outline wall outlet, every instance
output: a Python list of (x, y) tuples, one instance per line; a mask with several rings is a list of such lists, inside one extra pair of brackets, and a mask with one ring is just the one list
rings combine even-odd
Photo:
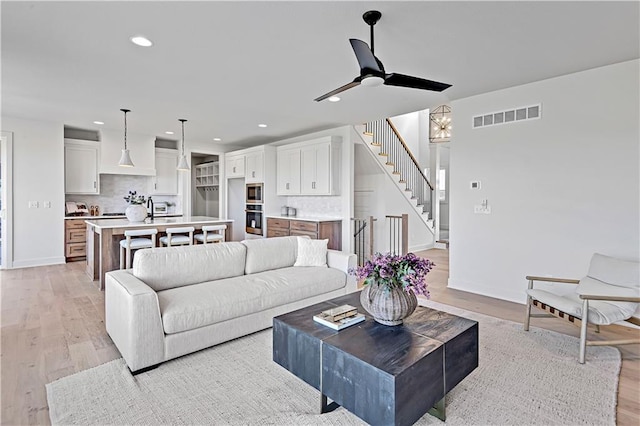
[(43, 207), (46, 208), (51, 208), (51, 201), (44, 201), (43, 203)]
[(39, 204), (38, 201), (29, 201), (28, 204), (28, 206), (30, 209), (35, 208), (39, 208)]
[(488, 206), (479, 205), (475, 205), (474, 208), (474, 214), (490, 214), (491, 212), (491, 207), (487, 205)]

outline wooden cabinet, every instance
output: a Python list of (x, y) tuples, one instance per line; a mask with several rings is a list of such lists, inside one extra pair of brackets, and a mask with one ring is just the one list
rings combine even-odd
[(293, 148), (291, 149), (278, 149), (277, 154), (276, 176), (277, 186), (277, 195), (300, 195), (300, 181), (301, 165), (300, 148)]
[(264, 152), (253, 152), (251, 153), (247, 153), (245, 157), (245, 179), (246, 183), (260, 183), (264, 182)]
[(99, 162), (99, 142), (65, 139), (64, 153), (65, 157), (65, 194), (99, 194), (99, 176), (98, 172)]
[(226, 155), (225, 159), (226, 177), (229, 178), (245, 177), (245, 155)]
[(328, 239), (328, 249), (341, 250), (342, 248), (341, 240), (342, 236), (342, 220), (322, 221), (314, 221), (278, 218), (267, 218), (267, 238), (273, 237), (290, 236), (308, 236), (313, 239)]
[(277, 164), (277, 195), (339, 195), (340, 152), (339, 137), (326, 137), (317, 140), (285, 146), (278, 147)]
[(152, 186), (150, 189), (150, 193), (154, 195), (178, 195), (178, 173), (177, 169), (178, 155), (178, 151), (173, 149), (155, 148), (155, 163), (156, 175), (152, 180)]
[(67, 262), (72, 261), (81, 260), (85, 258), (86, 254), (86, 228), (85, 219), (65, 219), (65, 256)]

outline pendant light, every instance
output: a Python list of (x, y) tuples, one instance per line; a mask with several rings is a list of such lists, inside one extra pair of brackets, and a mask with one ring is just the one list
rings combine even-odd
[(184, 119), (179, 119), (182, 125), (182, 154), (179, 161), (177, 168), (177, 170), (184, 171), (189, 171), (190, 169), (185, 155), (184, 144), (184, 123), (188, 120)]
[(126, 167), (135, 167), (131, 159), (129, 151), (127, 148), (127, 123), (126, 114), (131, 111), (127, 109), (120, 109), (124, 114), (124, 148), (122, 151), (121, 157), (119, 161), (119, 166)]

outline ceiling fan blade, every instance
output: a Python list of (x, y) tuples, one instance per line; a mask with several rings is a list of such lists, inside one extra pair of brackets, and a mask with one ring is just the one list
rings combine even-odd
[(386, 74), (384, 84), (387, 85), (435, 91), (440, 92), (452, 86), (452, 85), (407, 75), (395, 73)]
[(361, 75), (364, 75), (372, 73), (383, 74), (384, 72), (382, 65), (377, 59), (371, 51), (367, 43), (358, 39), (350, 39), (350, 42), (355, 54), (361, 69)]
[(336, 89), (321, 96), (315, 99), (314, 100), (318, 102), (354, 87), (360, 85), (361, 81), (361, 77), (356, 77), (353, 81)]

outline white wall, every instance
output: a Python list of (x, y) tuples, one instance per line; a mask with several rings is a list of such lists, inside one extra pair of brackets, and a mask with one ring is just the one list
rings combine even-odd
[[(580, 278), (586, 274), (592, 253), (597, 252), (609, 255), (636, 259), (640, 256), (639, 95), (640, 60), (635, 60), (455, 101), (452, 105), (455, 130), (451, 144), (450, 287), (524, 303), (527, 274)], [(537, 103), (542, 103), (542, 119), (476, 129), (471, 128), (472, 116)], [(490, 215), (474, 214), (472, 208), (486, 198), (492, 210)], [(482, 190), (469, 190), (470, 180), (481, 180)]]
[(388, 252), (390, 248), (389, 239), (389, 226), (384, 216), (389, 215), (401, 215), (405, 213), (409, 215), (409, 251), (419, 251), (433, 246), (433, 235), (426, 228), (420, 217), (409, 204), (404, 194), (402, 194), (396, 185), (372, 158), (366, 147), (357, 147), (355, 154), (355, 173), (354, 190), (365, 196), (356, 198), (357, 202), (368, 199), (368, 206), (355, 205), (354, 207), (359, 210), (364, 209), (368, 210), (366, 216), (374, 216), (377, 220), (374, 226), (374, 252)]
[[(2, 131), (13, 132), (13, 202), (8, 207), (13, 209), (13, 267), (17, 268), (29, 266), (64, 263), (64, 140), (62, 123), (35, 121), (2, 116)], [(29, 201), (38, 201), (39, 208), (28, 208)], [(43, 208), (44, 201), (51, 201), (51, 208)]]

